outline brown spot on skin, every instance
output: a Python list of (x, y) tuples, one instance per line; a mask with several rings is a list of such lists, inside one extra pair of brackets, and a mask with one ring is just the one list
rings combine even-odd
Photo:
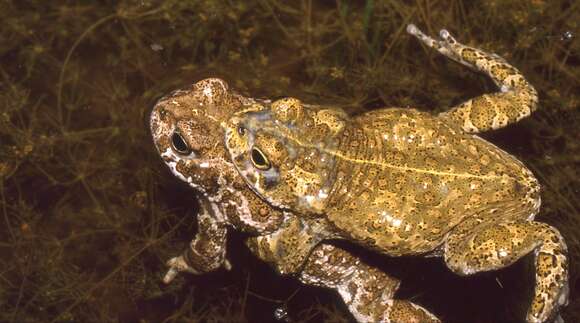
[(461, 51), (461, 55), (464, 61), (465, 60), (467, 62), (476, 62), (479, 57), (479, 55), (477, 55), (477, 50), (475, 50), (470, 48), (466, 48)]

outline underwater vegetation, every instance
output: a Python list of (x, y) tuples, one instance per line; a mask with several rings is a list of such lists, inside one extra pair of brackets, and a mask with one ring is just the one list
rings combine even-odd
[[(251, 0), (84, 1), (0, 0), (0, 289), (0, 322), (218, 322), (317, 321), (350, 322), (352, 318), (337, 296), (326, 290), (303, 286), (290, 277), (280, 277), (243, 247), (242, 235), (232, 232), (227, 255), (234, 268), (200, 276), (183, 275), (167, 287), (161, 281), (167, 259), (181, 253), (195, 232), (195, 193), (172, 176), (156, 153), (148, 129), (148, 115), (156, 99), (170, 91), (210, 76), (222, 77), (234, 87), (254, 97), (296, 96), (307, 102), (339, 105), (350, 111), (364, 111), (385, 106), (407, 106), (437, 112), (472, 97), (496, 90), (490, 81), (425, 48), (405, 32), (406, 24), (415, 23), (432, 36), (445, 27), (460, 41), (498, 54), (519, 68), (540, 94), (540, 110), (518, 124), (483, 136), (520, 159), (535, 173), (542, 185), (542, 209), (537, 219), (557, 227), (567, 240), (570, 256), (570, 302), (561, 314), (566, 322), (580, 321), (580, 0), (437, 1)], [(351, 247), (371, 263), (403, 280), (399, 295), (422, 305), (447, 322), (518, 322), (527, 307), (533, 279), (527, 258), (508, 269), (464, 278), (452, 274), (436, 259), (391, 259)]]

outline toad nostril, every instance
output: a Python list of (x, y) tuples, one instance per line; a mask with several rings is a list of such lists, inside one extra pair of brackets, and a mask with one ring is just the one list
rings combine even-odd
[(172, 136), (172, 141), (171, 139), (172, 147), (177, 153), (184, 155), (187, 155), (191, 153), (191, 150), (183, 138), (178, 132), (174, 132)]

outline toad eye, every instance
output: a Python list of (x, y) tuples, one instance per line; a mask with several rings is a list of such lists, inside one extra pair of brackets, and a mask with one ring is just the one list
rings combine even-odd
[(267, 170), (271, 168), (271, 166), (270, 162), (263, 152), (257, 148), (253, 147), (251, 153), (251, 159), (254, 166), (260, 170)]
[(192, 151), (183, 138), (179, 133), (180, 132), (174, 132), (171, 139), (172, 149), (176, 152), (181, 155), (189, 155)]
[(246, 129), (245, 127), (240, 125), (240, 126), (237, 127), (237, 131), (240, 136), (244, 136), (246, 133)]

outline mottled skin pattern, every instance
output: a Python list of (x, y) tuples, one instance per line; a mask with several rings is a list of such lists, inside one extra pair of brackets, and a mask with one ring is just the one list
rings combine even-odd
[(406, 108), (383, 109), (351, 117), (336, 108), (305, 105), (293, 98), (283, 99), (235, 114), (226, 125), (226, 145), (236, 169), (257, 194), (279, 209), (291, 211), (305, 219), (313, 219), (332, 226), (321, 230), (392, 256), (407, 255), (442, 255), (449, 269), (462, 276), (509, 266), (532, 250), (535, 257), (536, 279), (535, 292), (526, 318), (527, 322), (543, 322), (555, 317), (559, 307), (568, 303), (568, 272), (567, 247), (560, 233), (549, 225), (533, 221), (540, 208), (540, 186), (532, 173), (517, 159), (490, 143), (473, 134), (503, 127), (528, 115), (537, 108), (537, 93), (516, 69), (497, 56), (460, 44), (443, 29), (440, 40), (431, 39), (411, 24), (407, 31), (445, 56), (486, 74), (499, 86), (500, 92), (472, 99), (437, 116)]
[(153, 109), (150, 119), (151, 131), (157, 150), (173, 174), (197, 190), (201, 209), (197, 218), (198, 231), (187, 250), (183, 254), (168, 261), (169, 269), (163, 280), (167, 283), (171, 282), (180, 271), (198, 274), (229, 266), (226, 257), (226, 233), (229, 227), (250, 233), (252, 237), (246, 243), (255, 255), (272, 265), (279, 273), (296, 275), (303, 283), (330, 288), (339, 292), (354, 317), (361, 321), (410, 322), (438, 322), (435, 317), (419, 306), (406, 301), (393, 301), (392, 297), (400, 284), (397, 280), (380, 271), (361, 262), (358, 258), (339, 248), (326, 244), (320, 240), (333, 237), (334, 233), (325, 231), (330, 226), (325, 219), (308, 219), (274, 208), (256, 196), (239, 175), (230, 161), (223, 142), (224, 134), (223, 125), (235, 113), (255, 108), (270, 103), (247, 98), (229, 90), (225, 82), (218, 79), (205, 79), (188, 88), (176, 91), (159, 100)]

